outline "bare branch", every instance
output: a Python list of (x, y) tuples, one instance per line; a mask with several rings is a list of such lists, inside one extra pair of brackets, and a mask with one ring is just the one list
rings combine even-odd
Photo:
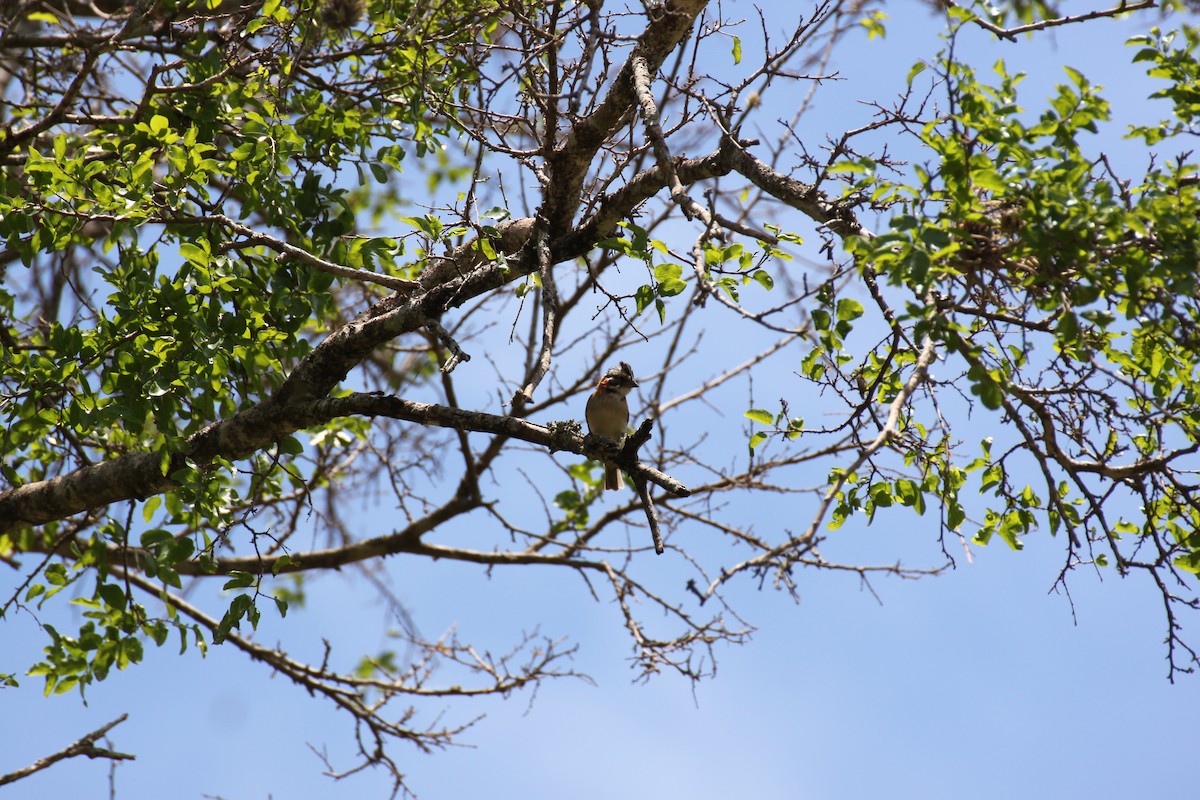
[(113, 761), (134, 760), (136, 756), (96, 746), (97, 740), (105, 737), (112, 728), (126, 720), (129, 715), (124, 714), (57, 752), (39, 759), (29, 766), (4, 775), (0, 775), (0, 786), (15, 782), (47, 768), (62, 760), (80, 756), (85, 756), (92, 759), (99, 758), (108, 759)]
[[(976, 15), (971, 16), (970, 21), (981, 28), (994, 34), (999, 38), (1015, 41), (1020, 35), (1062, 26), (1080, 23), (1102, 18), (1112, 18), (1128, 13), (1158, 7), (1158, 0), (1142, 0), (1135, 2), (1122, 1), (1115, 7), (1037, 21), (1023, 25), (1007, 28), (996, 25)], [(947, 8), (962, 8), (955, 0), (941, 0)]]

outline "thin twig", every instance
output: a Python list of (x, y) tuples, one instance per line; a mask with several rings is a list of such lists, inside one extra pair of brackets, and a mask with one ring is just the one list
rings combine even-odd
[(15, 782), (47, 768), (59, 761), (78, 756), (86, 756), (90, 758), (103, 758), (115, 761), (136, 759), (136, 756), (96, 746), (96, 741), (107, 735), (108, 731), (128, 718), (127, 713), (122, 715), (98, 729), (82, 737), (77, 741), (57, 752), (39, 759), (29, 766), (5, 775), (0, 775), (0, 786)]

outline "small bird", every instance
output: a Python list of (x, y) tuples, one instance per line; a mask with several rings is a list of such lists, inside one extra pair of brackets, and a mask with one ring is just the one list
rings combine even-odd
[[(586, 407), (586, 419), (590, 434), (610, 441), (619, 447), (624, 441), (629, 421), (629, 412), (626, 397), (631, 390), (639, 385), (634, 378), (632, 369), (628, 363), (620, 361), (619, 366), (611, 368), (602, 376), (595, 390), (589, 398)], [(605, 490), (620, 490), (623, 482), (617, 465), (605, 461)]]

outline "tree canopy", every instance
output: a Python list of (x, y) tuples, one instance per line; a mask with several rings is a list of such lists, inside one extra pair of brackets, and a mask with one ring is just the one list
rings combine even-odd
[[(1144, 577), (1161, 597), (1169, 678), (1198, 664), (1183, 627), (1199, 600), (1200, 300), (1200, 171), (1191, 152), (1200, 116), (1198, 38), (1183, 3), (1130, 2), (1067, 14), (1050, 2), (932, 3), (920, 9), (944, 34), (942, 50), (905, 66), (852, 129), (828, 129), (815, 104), (839, 77), (828, 65), (847, 43), (887, 35), (889, 3), (825, 0), (772, 11), (694, 0), (629, 4), (519, 0), (103, 0), (8, 0), (0, 10), (0, 556), (8, 573), (0, 618), (34, 617), (45, 635), (44, 658), (33, 664), (0, 663), (0, 680), (44, 679), (46, 693), (91, 692), (112, 671), (140, 663), (147, 645), (228, 646), (345, 713), (361, 759), (332, 773), (382, 766), (403, 786), (405, 746), (429, 751), (454, 742), (467, 724), (424, 715), (428, 701), (508, 693), (575, 672), (570, 642), (533, 633), (502, 657), (408, 626), (393, 650), (356, 654), (356, 669), (306, 662), (253, 636), (261, 617), (304, 607), (311, 578), (338, 570), (390, 594), (388, 565), (399, 559), (460, 561), (486, 571), (551, 569), (579, 576), (578, 589), (616, 607), (639, 676), (709, 676), (721, 646), (743, 642), (751, 628), (724, 594), (739, 581), (797, 594), (805, 568), (859, 576), (933, 576), (994, 542), (1018, 550), (1027, 536), (1051, 536), (1062, 549), (1061, 587), (1082, 567)], [(1128, 70), (1154, 80), (1156, 118), (1122, 116), (1084, 72), (1068, 69), (1047, 98), (1021, 91), (1020, 44), (1065, 26), (1103, 25), (1118, 15), (1140, 15), (1146, 31), (1127, 47)], [(923, 530), (934, 544), (925, 563), (842, 561), (827, 545), (840, 527), (888, 520)], [(582, 407), (601, 373), (620, 360), (634, 365), (631, 436), (619, 450), (586, 434)], [(981, 38), (1013, 41), (1013, 59), (982, 66), (962, 54)], [(1114, 131), (1146, 154), (1140, 163), (1097, 147), (1097, 133)], [(604, 494), (603, 458), (625, 468), (633, 491)]]

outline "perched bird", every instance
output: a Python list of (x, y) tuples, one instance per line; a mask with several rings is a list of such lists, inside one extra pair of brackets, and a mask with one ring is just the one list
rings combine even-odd
[[(631, 390), (639, 385), (634, 378), (632, 369), (628, 363), (620, 361), (619, 366), (611, 368), (602, 376), (596, 388), (589, 398), (586, 407), (586, 419), (590, 434), (610, 441), (619, 447), (624, 441), (629, 421), (629, 412), (626, 397)], [(615, 464), (605, 461), (605, 490), (618, 490), (623, 487), (620, 472)]]

